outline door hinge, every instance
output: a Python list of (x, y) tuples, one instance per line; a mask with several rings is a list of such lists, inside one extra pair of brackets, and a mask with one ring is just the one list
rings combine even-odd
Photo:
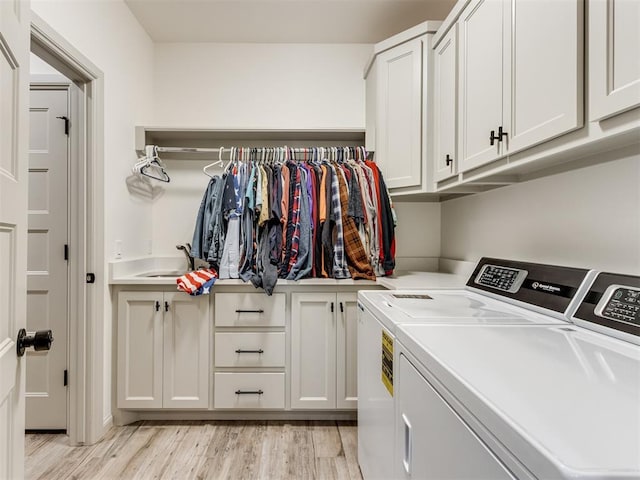
[(67, 261), (69, 260), (69, 245), (65, 244), (64, 247), (64, 260)]
[(70, 119), (66, 116), (58, 116), (57, 119), (61, 119), (64, 120), (65, 124), (65, 135), (69, 136), (70, 126)]
[(68, 386), (68, 371), (66, 368), (64, 371), (63, 380), (63, 384), (64, 386)]

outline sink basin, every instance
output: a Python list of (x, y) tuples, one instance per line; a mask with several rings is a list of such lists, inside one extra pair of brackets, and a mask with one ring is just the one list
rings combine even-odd
[(183, 272), (175, 270), (177, 271), (160, 271), (143, 273), (135, 276), (149, 278), (159, 278), (170, 277), (175, 278), (183, 275)]

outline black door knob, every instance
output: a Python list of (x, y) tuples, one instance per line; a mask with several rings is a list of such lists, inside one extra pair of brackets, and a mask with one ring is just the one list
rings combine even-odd
[(35, 351), (46, 351), (50, 350), (53, 341), (52, 330), (41, 330), (32, 335), (27, 335), (26, 329), (19, 329), (17, 340), (17, 354), (20, 358), (24, 355), (26, 348), (33, 347)]

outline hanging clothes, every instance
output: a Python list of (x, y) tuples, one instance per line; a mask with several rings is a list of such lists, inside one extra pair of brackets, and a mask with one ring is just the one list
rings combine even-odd
[(329, 149), (308, 149), (303, 160), (296, 160), (291, 150), (232, 149), (237, 153), (224, 174), (211, 179), (202, 198), (196, 219), (192, 250), (197, 257), (207, 259), (218, 272), (220, 279), (239, 278), (272, 295), (278, 279), (297, 280), (311, 277), (344, 279), (348, 278), (374, 280), (377, 275), (391, 275), (395, 266), (395, 212), (382, 175), (373, 161), (364, 160), (365, 154), (358, 149), (335, 148)]

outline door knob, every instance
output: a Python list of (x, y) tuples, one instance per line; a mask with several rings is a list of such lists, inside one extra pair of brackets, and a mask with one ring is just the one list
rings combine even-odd
[(26, 329), (20, 329), (17, 338), (17, 354), (20, 358), (24, 355), (26, 348), (33, 347), (35, 351), (46, 351), (50, 350), (53, 341), (52, 330), (40, 330), (31, 335), (27, 335)]

